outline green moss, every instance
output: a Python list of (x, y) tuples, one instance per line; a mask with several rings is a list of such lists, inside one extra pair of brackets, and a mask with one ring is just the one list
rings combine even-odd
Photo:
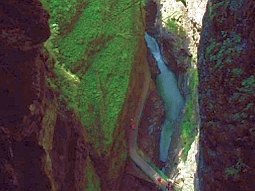
[(187, 3), (186, 0), (176, 0), (176, 2), (180, 2), (186, 7), (187, 7)]
[(226, 176), (233, 176), (238, 174), (240, 172), (238, 170), (233, 167), (229, 167), (225, 169), (225, 172)]
[(85, 188), (84, 191), (99, 191), (101, 190), (100, 185), (100, 179), (96, 173), (95, 169), (90, 158), (88, 157), (87, 156), (86, 164), (86, 168), (84, 168), (84, 184), (86, 185), (82, 186)]
[(219, 11), (218, 10), (218, 8), (223, 8), (225, 10), (228, 5), (230, 2), (228, 1), (220, 1), (222, 2), (214, 3), (208, 2), (210, 3), (209, 10), (209, 17), (211, 21), (215, 16), (216, 16), (218, 12), (222, 13), (224, 13), (224, 12), (223, 10)]
[(198, 124), (197, 117), (196, 109), (197, 99), (197, 87), (198, 81), (197, 70), (195, 69), (190, 69), (190, 85), (189, 83), (190, 94), (187, 99), (186, 103), (184, 116), (182, 119), (180, 127), (181, 139), (182, 143), (182, 147), (184, 150), (182, 155), (182, 159), (185, 161), (187, 157), (188, 153), (197, 133), (196, 128)]
[(241, 91), (247, 93), (251, 93), (255, 91), (255, 77), (252, 75), (247, 78), (243, 79), (241, 83), (242, 85), (242, 87), (241, 88), (237, 88)]
[[(91, 44), (94, 40), (100, 36), (100, 32), (102, 34), (101, 26), (101, 22), (102, 18), (100, 12), (96, 11), (98, 6), (100, 6), (100, 1), (95, 1), (93, 4), (89, 4), (87, 8), (83, 10), (79, 18), (75, 24), (73, 30), (68, 33), (64, 38), (59, 38), (57, 42), (61, 54), (60, 58), (60, 62), (65, 64), (66, 67), (72, 71), (76, 67), (84, 62), (85, 65), (90, 63), (86, 63), (91, 55), (85, 54), (91, 52), (88, 50), (93, 48), (98, 49), (95, 45)], [(80, 60), (82, 60), (81, 62), (75, 63)], [(72, 64), (76, 63), (76, 65)]]
[[(119, 143), (116, 151), (110, 150), (114, 147), (113, 142), (113, 135), (117, 126), (117, 121), (125, 100), (126, 91), (128, 87), (130, 74), (136, 52), (139, 47), (139, 38), (143, 38), (143, 29), (142, 22), (137, 20), (141, 18), (140, 7), (145, 1), (121, 0), (116, 1), (104, 0), (90, 0), (50, 1), (44, 0), (44, 6), (48, 7), (51, 16), (50, 25), (52, 29), (52, 35), (45, 45), (50, 53), (53, 60), (55, 60), (54, 71), (55, 75), (54, 78), (49, 77), (47, 80), (51, 87), (61, 94), (59, 97), (65, 101), (70, 109), (78, 109), (82, 124), (88, 134), (88, 142), (92, 145), (91, 149), (99, 155), (103, 154), (108, 157), (112, 152), (116, 153), (122, 150), (121, 155), (111, 160), (111, 164), (109, 168), (112, 173), (108, 175), (114, 178), (119, 171), (123, 166), (127, 156), (124, 138), (124, 132), (120, 132), (120, 135), (115, 143)], [(87, 181), (83, 186), (86, 191), (100, 190), (100, 183), (91, 161), (87, 161), (87, 167), (84, 172), (84, 177)]]
[[(222, 69), (224, 66), (231, 65), (234, 58), (241, 52), (242, 46), (241, 37), (237, 34), (233, 33), (229, 33), (229, 34), (224, 33), (225, 38), (226, 39), (221, 42), (216, 42), (214, 38), (209, 39), (209, 45), (206, 49), (206, 53), (205, 56), (210, 59), (208, 60), (215, 63), (215, 67), (219, 69)], [(222, 31), (220, 32), (225, 32), (223, 31)]]
[(49, 24), (58, 23), (59, 26), (62, 33), (66, 33), (68, 28), (70, 28), (74, 22), (75, 18), (77, 17), (77, 13), (78, 13), (83, 9), (84, 9), (88, 2), (88, 0), (53, 0), (49, 1), (45, 0), (42, 0), (42, 3), (46, 8), (51, 16), (49, 22), (51, 23)]
[(125, 163), (127, 156), (126, 148), (121, 147), (126, 144), (123, 144), (123, 143), (125, 140), (124, 136), (124, 132), (120, 132), (122, 133), (117, 137), (119, 138), (114, 145), (113, 152), (111, 153), (120, 153), (116, 156), (115, 154), (115, 157), (110, 157), (112, 158), (111, 163), (109, 166), (109, 168), (108, 173), (109, 171), (108, 178), (111, 179), (115, 179), (121, 176), (120, 173), (120, 169), (124, 169), (125, 167)]
[(239, 68), (233, 68), (232, 71), (233, 74), (238, 76), (242, 74), (243, 73), (243, 69)]
[[(216, 50), (219, 46), (220, 48), (221, 43), (216, 43), (215, 39), (212, 38), (208, 39), (209, 41), (208, 45), (209, 44), (206, 48), (206, 54), (204, 55), (209, 56), (213, 56), (215, 53), (215, 48)], [(211, 57), (212, 60), (214, 60), (214, 57)]]
[(239, 173), (243, 171), (245, 172), (246, 170), (250, 168), (249, 166), (244, 163), (243, 163), (242, 159), (239, 159), (236, 164), (235, 164), (232, 166), (225, 168), (225, 176), (228, 177), (239, 177)]
[(176, 15), (176, 13), (174, 13), (171, 18), (168, 18), (166, 24), (166, 25), (169, 30), (170, 31), (176, 34), (182, 36), (183, 34), (184, 36), (186, 32), (182, 25), (183, 23), (182, 18), (183, 20), (183, 16), (179, 14)]
[(178, 28), (175, 20), (171, 19), (168, 19), (167, 22), (167, 26), (170, 31), (176, 33), (178, 32)]
[[(122, 108), (128, 86), (130, 73), (136, 50), (137, 51), (139, 34), (142, 35), (142, 23), (135, 23), (134, 13), (140, 13), (140, 0), (135, 3), (132, 1), (121, 0), (117, 1), (92, 1), (86, 1), (86, 8), (82, 10), (76, 22), (74, 22), (72, 30), (64, 36), (57, 35), (52, 41), (55, 44), (48, 43), (53, 48), (57, 47), (57, 54), (54, 59), (58, 61), (54, 69), (56, 75), (56, 79), (48, 79), (48, 82), (56, 89), (60, 90), (62, 99), (66, 100), (70, 108), (78, 108), (81, 117), (82, 123), (90, 135), (88, 140), (94, 147), (98, 153), (109, 152), (112, 142), (113, 133), (117, 124), (117, 119)], [(49, 4), (54, 20), (61, 30), (60, 17), (54, 18), (55, 12), (59, 12), (61, 9), (56, 7), (67, 6), (64, 11), (75, 8), (68, 6), (71, 2), (64, 1), (60, 3), (57, 0)], [(72, 10), (67, 18), (67, 22), (74, 17)]]

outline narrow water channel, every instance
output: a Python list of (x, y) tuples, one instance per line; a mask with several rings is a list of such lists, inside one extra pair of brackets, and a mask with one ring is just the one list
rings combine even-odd
[(147, 46), (150, 50), (153, 56), (157, 63), (160, 73), (156, 79), (158, 91), (162, 98), (165, 104), (166, 117), (161, 127), (160, 144), (159, 153), (159, 157), (161, 161), (166, 162), (168, 155), (168, 151), (170, 146), (171, 140), (172, 135), (174, 131), (174, 124), (178, 118), (180, 113), (184, 106), (184, 99), (180, 92), (180, 91), (177, 85), (177, 81), (173, 72), (166, 66), (164, 62), (160, 51), (159, 46), (156, 41), (153, 37), (146, 33), (145, 34), (145, 39)]

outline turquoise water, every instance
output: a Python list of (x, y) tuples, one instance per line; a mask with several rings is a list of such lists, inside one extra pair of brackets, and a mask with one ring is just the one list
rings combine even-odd
[(174, 123), (178, 118), (181, 111), (184, 106), (184, 99), (180, 92), (180, 91), (177, 85), (177, 81), (173, 72), (167, 68), (165, 64), (161, 55), (159, 47), (155, 39), (146, 33), (145, 34), (145, 39), (147, 46), (150, 50), (153, 56), (156, 61), (161, 74), (158, 75), (156, 80), (157, 84), (158, 91), (162, 98), (165, 104), (166, 117), (161, 127), (160, 145), (159, 152), (159, 157), (161, 161), (165, 162), (168, 157), (168, 152), (170, 145), (172, 135), (174, 131)]

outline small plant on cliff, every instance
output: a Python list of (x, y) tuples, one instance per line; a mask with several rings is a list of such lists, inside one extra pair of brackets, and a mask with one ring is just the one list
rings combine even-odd
[(176, 2), (180, 2), (186, 7), (187, 7), (187, 3), (186, 0), (176, 0)]
[(241, 82), (242, 86), (241, 88), (238, 88), (239, 90), (246, 93), (250, 93), (255, 92), (255, 78), (252, 74), (251, 76), (245, 79)]
[(235, 165), (225, 168), (225, 176), (229, 177), (233, 176), (231, 177), (239, 177), (239, 173), (242, 172), (246, 172), (250, 167), (244, 163), (243, 163), (242, 159), (239, 159)]
[(175, 20), (173, 19), (168, 19), (167, 22), (167, 26), (168, 28), (171, 32), (178, 33), (178, 27)]
[(215, 64), (214, 66), (219, 69), (222, 69), (223, 67), (227, 67), (232, 64), (232, 62), (239, 53), (241, 52), (243, 44), (242, 39), (239, 35), (233, 32), (229, 33), (227, 33), (223, 31), (221, 31), (223, 38), (221, 41), (217, 40), (212, 37), (211, 36), (208, 40), (210, 45), (206, 47), (206, 51), (205, 55), (211, 62)]
[(186, 32), (183, 26), (183, 17), (180, 13), (176, 12), (175, 12), (167, 19), (166, 23), (166, 27), (167, 25), (168, 30), (178, 35), (182, 36), (186, 34)]

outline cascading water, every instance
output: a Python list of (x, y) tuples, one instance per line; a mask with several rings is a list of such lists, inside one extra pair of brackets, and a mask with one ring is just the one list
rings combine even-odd
[(155, 39), (146, 33), (145, 34), (145, 39), (147, 46), (150, 50), (153, 56), (157, 63), (159, 69), (161, 73), (156, 78), (158, 90), (163, 99), (165, 103), (166, 117), (161, 127), (161, 129), (159, 155), (160, 160), (164, 162), (167, 160), (169, 147), (170, 147), (171, 137), (174, 131), (174, 122), (178, 119), (180, 112), (184, 106), (184, 100), (177, 86), (177, 81), (173, 72), (169, 70), (165, 64), (161, 55), (159, 47)]

